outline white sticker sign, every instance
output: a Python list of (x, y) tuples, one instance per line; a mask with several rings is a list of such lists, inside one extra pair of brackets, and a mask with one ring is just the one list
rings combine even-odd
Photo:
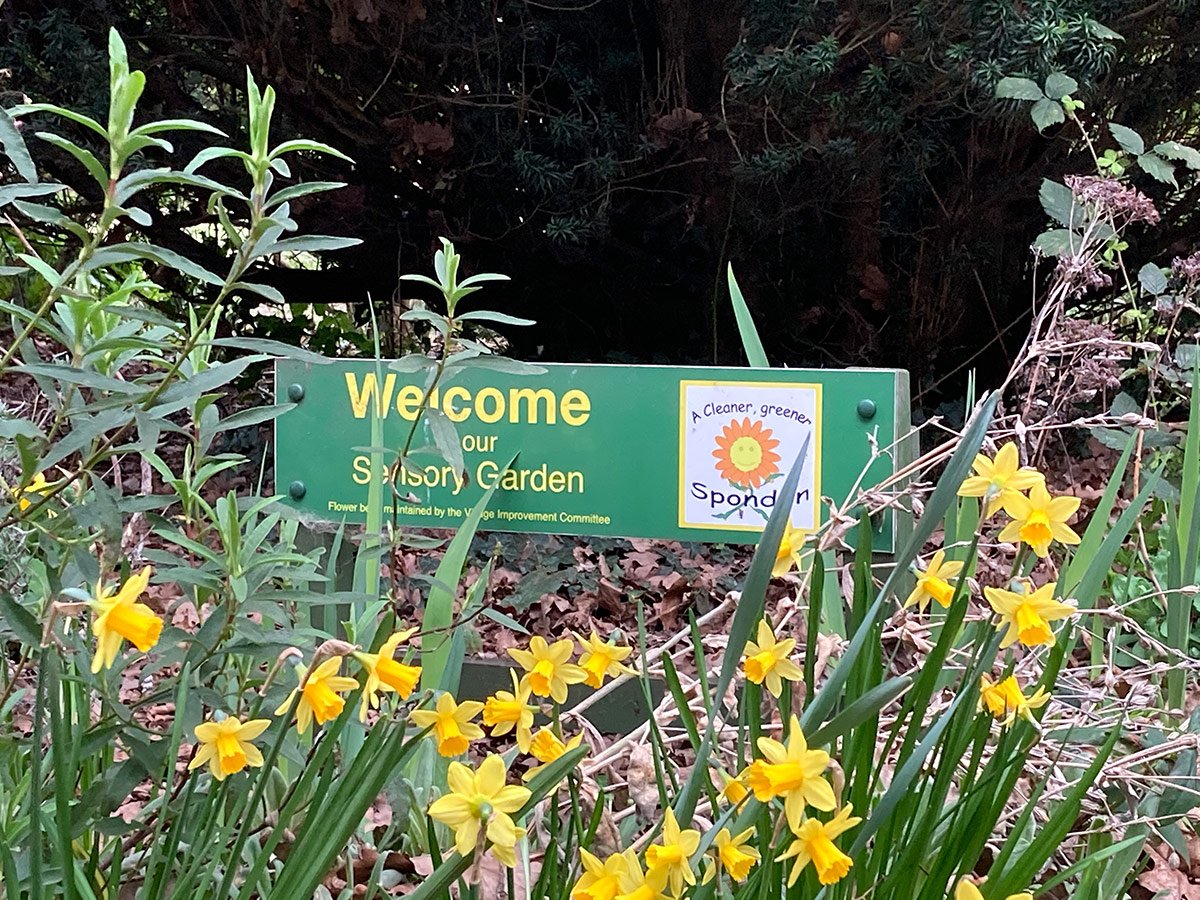
[[(819, 524), (820, 510), (821, 385), (817, 384), (792, 384), (702, 381), (680, 381), (680, 484), (679, 525), (745, 531), (762, 529), (777, 503), (791, 501), (791, 525), (801, 531), (814, 531)], [(780, 497), (780, 489), (806, 438), (812, 438), (793, 498)]]

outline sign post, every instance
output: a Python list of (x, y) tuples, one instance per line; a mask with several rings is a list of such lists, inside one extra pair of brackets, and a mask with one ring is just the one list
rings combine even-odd
[[(398, 471), (394, 491), (384, 490), (384, 516), (408, 527), (456, 528), (489, 486), (497, 487), (482, 524), (482, 530), (743, 543), (754, 542), (775, 505), (789, 502), (793, 527), (810, 532), (821, 525), (824, 495), (841, 505), (856, 486), (870, 487), (908, 460), (909, 400), (907, 372), (881, 369), (806, 370), (549, 364), (541, 375), (511, 375), (483, 369), (465, 371), (427, 396), (419, 378), (370, 359), (315, 365), (284, 359), (276, 364), (278, 401), (297, 405), (276, 420), (276, 483), (292, 505), (321, 520), (364, 522), (370, 480), (385, 478), (394, 454), (373, 467), (372, 417), (380, 416), (385, 447), (397, 450), (405, 443), (423, 405), (438, 409), (456, 428), (463, 461), (462, 471), (430, 451), (426, 423), (418, 424), (409, 466)], [(794, 497), (779, 497), (779, 488), (807, 435), (813, 444)], [(884, 553), (894, 548), (897, 525), (889, 514), (879, 523), (875, 547)], [(872, 457), (873, 446), (890, 452)]]

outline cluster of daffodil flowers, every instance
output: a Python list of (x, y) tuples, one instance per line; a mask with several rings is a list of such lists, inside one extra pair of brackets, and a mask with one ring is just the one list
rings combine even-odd
[[(792, 861), (787, 883), (792, 886), (811, 864), (822, 884), (834, 884), (849, 873), (853, 860), (836, 846), (839, 836), (860, 822), (849, 805), (841, 806), (825, 773), (832, 761), (825, 751), (810, 749), (794, 715), (788, 722), (783, 741), (761, 736), (757, 742), (758, 755), (735, 777), (716, 769), (715, 779), (722, 787), (721, 796), (728, 806), (739, 808), (752, 793), (759, 802), (778, 808), (778, 824), (771, 829), (787, 827), (792, 837), (780, 859)], [(630, 848), (601, 859), (581, 849), (581, 873), (571, 893), (572, 900), (660, 900), (680, 897), (689, 886), (719, 878), (741, 883), (761, 860), (754, 826), (735, 833), (725, 826), (716, 832), (703, 859), (695, 859), (701, 843), (700, 830), (680, 824), (671, 808), (666, 810), (659, 835), (640, 856)], [(766, 620), (759, 624), (755, 640), (747, 643), (743, 661), (744, 676), (777, 698), (783, 693), (783, 682), (798, 682), (803, 674), (792, 658), (797, 643), (794, 639), (778, 639)]]
[[(564, 740), (556, 711), (567, 698), (569, 685), (580, 684), (599, 689), (607, 678), (635, 673), (623, 663), (633, 649), (604, 641), (594, 632), (587, 638), (565, 638), (551, 643), (539, 636), (532, 637), (527, 648), (507, 651), (524, 672), (519, 678), (514, 670), (511, 690), (500, 690), (483, 701), (458, 701), (448, 693), (440, 694), (433, 709), (416, 709), (409, 718), (420, 727), (430, 729), (440, 755), (455, 758), (466, 752), (473, 741), (484, 738), (485, 732), (475, 720), (479, 717), (494, 739), (511, 735), (520, 753), (531, 755), (538, 764), (524, 773), (523, 780), (530, 781), (546, 766), (581, 744), (582, 734)], [(512, 815), (530, 799), (528, 788), (506, 784), (508, 772), (503, 758), (492, 753), (474, 770), (459, 761), (451, 762), (448, 774), (448, 793), (434, 801), (428, 810), (431, 817), (454, 830), (456, 850), (462, 855), (481, 854), (490, 844), (490, 852), (501, 863), (509, 868), (516, 866), (516, 844), (524, 835), (523, 828), (512, 821)], [(552, 725), (534, 730), (535, 715), (543, 711), (533, 698), (551, 702)], [(578, 644), (579, 658), (573, 662)]]
[[(841, 806), (830, 783), (824, 775), (831, 762), (828, 752), (810, 749), (796, 717), (791, 715), (784, 742), (761, 736), (756, 743), (760, 757), (755, 759), (734, 779), (726, 779), (723, 794), (736, 803), (749, 791), (762, 803), (782, 801), (784, 819), (794, 838), (780, 859), (793, 861), (787, 884), (792, 886), (809, 864), (813, 864), (821, 885), (834, 884), (848, 874), (853, 863), (850, 857), (838, 848), (835, 842), (841, 834), (859, 823), (850, 805)], [(794, 638), (778, 639), (766, 620), (759, 622), (754, 640), (747, 642), (742, 663), (747, 681), (763, 686), (777, 700), (783, 692), (783, 682), (800, 682), (803, 673), (791, 657), (797, 644)], [(735, 866), (724, 865), (725, 871), (737, 881), (750, 868), (743, 864), (740, 874)], [(812, 815), (812, 811), (833, 815), (825, 820)], [(747, 840), (751, 835), (745, 831), (738, 839)]]
[[(1053, 541), (1069, 545), (1080, 544), (1081, 537), (1067, 524), (1082, 503), (1078, 497), (1050, 495), (1043, 474), (1033, 468), (1020, 466), (1016, 444), (1008, 441), (991, 459), (980, 453), (973, 463), (974, 476), (966, 478), (958, 490), (958, 496), (980, 498), (985, 521), (1001, 510), (1010, 518), (1000, 531), (997, 539), (1028, 547), (1041, 561), (1047, 558)], [(997, 617), (996, 628), (1004, 631), (999, 647), (1004, 650), (1016, 644), (1031, 648), (1054, 645), (1056, 639), (1051, 623), (1075, 614), (1075, 607), (1056, 599), (1057, 582), (1049, 581), (1036, 587), (1030, 577), (1015, 578), (1008, 588), (984, 587), (984, 597)], [(1033, 713), (1051, 699), (1043, 687), (1028, 696), (1014, 674), (1008, 674), (997, 681), (986, 675), (981, 678), (979, 707), (1008, 727), (1019, 716), (1033, 723)], [(917, 584), (904, 604), (924, 610), (932, 599), (945, 608), (949, 608), (965, 563), (947, 560), (944, 550), (935, 552), (926, 569), (917, 571)]]
[[(93, 674), (113, 667), (125, 640), (144, 654), (157, 645), (163, 628), (163, 619), (141, 600), (153, 571), (149, 565), (127, 579), (114, 593), (101, 582), (86, 605), (92, 611), (91, 626), (96, 642), (91, 665)], [(304, 735), (315, 721), (319, 726), (339, 716), (344, 708), (344, 694), (359, 687), (358, 679), (340, 675), (344, 655), (336, 652), (307, 666), (296, 666), (298, 684), (274, 713), (281, 716), (293, 708), (297, 732)], [(216, 717), (195, 727), (197, 750), (188, 767), (192, 770), (208, 763), (211, 774), (219, 781), (248, 767), (262, 766), (262, 753), (251, 743), (271, 724), (269, 719), (240, 720), (232, 717)], [(417, 629), (408, 629), (392, 633), (374, 654), (345, 645), (340, 646), (359, 663), (365, 676), (361, 698), (360, 719), (366, 722), (369, 710), (379, 708), (380, 693), (393, 692), (406, 701), (420, 680), (421, 668), (395, 659), (399, 648)]]
[[(577, 644), (570, 638), (551, 643), (535, 635), (527, 648), (509, 651), (525, 672), (519, 680), (514, 672), (512, 691), (499, 691), (484, 702), (455, 700), (449, 693), (440, 694), (433, 709), (415, 709), (409, 718), (418, 727), (431, 729), (440, 755), (453, 758), (467, 752), (471, 742), (484, 737), (484, 730), (473, 721), (478, 715), (496, 738), (513, 732), (518, 749), (533, 756), (539, 764), (524, 774), (527, 781), (543, 767), (580, 744), (582, 734), (565, 741), (557, 730), (548, 727), (533, 733), (534, 714), (539, 711), (530, 697), (546, 698), (556, 705), (565, 701), (571, 683), (600, 688), (605, 679), (634, 672), (623, 664), (633, 649), (604, 641), (593, 632), (589, 638), (577, 638), (581, 652), (577, 663), (572, 661)], [(407, 701), (420, 681), (421, 667), (396, 659), (399, 650), (417, 630), (413, 628), (393, 632), (373, 654), (333, 640), (308, 666), (295, 665), (297, 684), (274, 713), (281, 716), (293, 709), (297, 734), (305, 735), (315, 722), (319, 726), (342, 715), (346, 694), (360, 687), (358, 679), (341, 674), (344, 658), (353, 657), (364, 673), (359, 718), (366, 723), (370, 711), (380, 708), (380, 694), (390, 692)], [(153, 571), (148, 565), (113, 592), (100, 583), (90, 603), (96, 645), (91, 668), (94, 673), (113, 666), (125, 640), (145, 654), (157, 644), (163, 628), (163, 619), (141, 600)], [(269, 719), (241, 720), (227, 717), (202, 722), (195, 730), (198, 749), (189, 766), (194, 769), (206, 764), (219, 781), (246, 768), (263, 765), (263, 756), (251, 742), (269, 726)], [(473, 773), (473, 786), (493, 787), (493, 763), (486, 772)], [(454, 813), (448, 813), (447, 823), (458, 829)], [(459, 786), (468, 782), (456, 776)]]

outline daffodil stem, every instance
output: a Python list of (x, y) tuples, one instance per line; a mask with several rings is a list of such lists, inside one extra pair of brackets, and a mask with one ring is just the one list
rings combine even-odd
[[(289, 708), (278, 724), (278, 731), (256, 779), (252, 798), (243, 805), (238, 807), (235, 818), (241, 817), (242, 821), (235, 838), (233, 850), (227, 857), (231, 860), (241, 859), (241, 849), (246, 841), (253, 817), (244, 814), (256, 808), (261, 800), (288, 731), (301, 695), (297, 691)], [(231, 863), (227, 869), (217, 896), (227, 897), (238, 867)], [(243, 792), (242, 797), (247, 797)]]
[(754, 758), (756, 745), (761, 734), (761, 689), (759, 685), (746, 680), (742, 696), (748, 733), (748, 758)]
[(671, 770), (666, 764), (665, 750), (654, 714), (656, 704), (653, 702), (648, 675), (649, 669), (649, 662), (646, 649), (648, 645), (645, 621), (645, 610), (643, 601), (639, 598), (636, 602), (640, 663), (639, 680), (649, 717), (648, 727), (657, 787), (659, 795), (660, 808), (665, 810), (671, 806), (666, 786), (666, 773)]
[[(570, 795), (573, 826), (578, 834), (578, 846), (583, 847), (588, 837), (588, 832), (583, 823), (581, 809), (579, 786), (577, 772), (573, 771), (568, 774), (567, 781)], [(597, 802), (603, 802), (598, 794)]]
[(781, 694), (779, 700), (779, 709), (783, 724), (782, 739), (785, 743), (790, 734), (790, 722), (793, 712), (792, 708), (793, 694), (791, 682), (784, 680), (782, 686)]

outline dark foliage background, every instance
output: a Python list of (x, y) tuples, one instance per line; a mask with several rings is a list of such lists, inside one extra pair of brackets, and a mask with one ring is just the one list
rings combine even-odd
[[(1032, 297), (1030, 242), (1045, 224), (1037, 198), (1039, 181), (1084, 165), (1070, 130), (1038, 136), (1023, 109), (991, 99), (999, 77), (1064, 71), (1078, 79), (1090, 114), (1118, 118), (1152, 140), (1193, 140), (1200, 75), (1200, 3), (1065, 0), (880, 2), (640, 0), (136, 0), (12, 0), (0, 7), (3, 99), (31, 98), (96, 109), (104, 102), (104, 38), (110, 24), (127, 38), (133, 63), (147, 72), (146, 114), (198, 117), (236, 131), (246, 67), (278, 90), (284, 129), (329, 142), (355, 158), (356, 166), (313, 157), (299, 177), (345, 180), (350, 187), (297, 210), (306, 230), (362, 237), (362, 247), (333, 255), (316, 270), (278, 269), (263, 276), (296, 303), (400, 299), (397, 273), (427, 269), (439, 234), (455, 240), (474, 270), (504, 271), (514, 279), (493, 301), (538, 321), (515, 352), (557, 360), (737, 363), (741, 353), (724, 286), (723, 263), (732, 259), (774, 361), (791, 365), (897, 365), (913, 370), (924, 406), (957, 396), (967, 363), (987, 374), (1006, 368)], [(1160, 184), (1141, 185), (1164, 207), (1163, 226), (1131, 253), (1138, 261), (1192, 250), (1195, 189), (1165, 201)], [(201, 197), (171, 196), (154, 238), (200, 259), (217, 252), (195, 227), (209, 219)], [(58, 178), (83, 184), (69, 158), (41, 146), (42, 161)], [(230, 325), (247, 327), (244, 309)]]

